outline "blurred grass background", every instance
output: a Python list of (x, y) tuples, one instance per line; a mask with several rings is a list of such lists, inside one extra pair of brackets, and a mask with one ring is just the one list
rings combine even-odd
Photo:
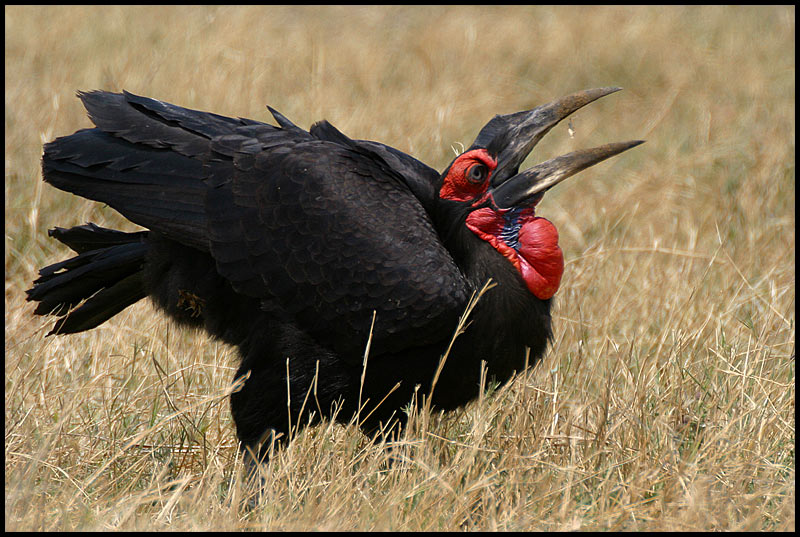
[[(795, 466), (795, 7), (34, 7), (5, 7), (5, 110), (6, 530), (200, 529), (511, 530), (618, 529), (655, 530), (794, 530)], [(236, 363), (235, 352), (200, 333), (180, 331), (147, 303), (138, 304), (88, 334), (44, 339), (52, 321), (33, 317), (24, 293), (42, 265), (64, 259), (67, 249), (46, 237), (47, 228), (91, 222), (128, 231), (136, 228), (109, 209), (43, 185), (39, 168), (42, 143), (91, 125), (74, 92), (92, 89), (129, 91), (192, 108), (272, 122), (265, 105), (271, 105), (304, 128), (323, 117), (354, 138), (380, 140), (441, 169), (492, 115), (526, 109), (577, 90), (618, 84), (626, 90), (591, 105), (560, 126), (544, 139), (527, 163), (610, 141), (646, 139), (647, 144), (584, 172), (548, 194), (538, 211), (558, 226), (567, 264), (556, 302), (553, 347), (538, 368), (458, 412), (415, 419), (397, 452), (405, 462), (387, 467), (385, 451), (351, 427), (324, 426), (308, 429), (271, 464), (262, 508), (242, 510), (235, 436), (226, 396)]]

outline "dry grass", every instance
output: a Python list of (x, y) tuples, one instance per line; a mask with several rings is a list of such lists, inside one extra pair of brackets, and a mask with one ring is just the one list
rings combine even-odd
[[(6, 7), (5, 197), (6, 201), (5, 524), (9, 530), (208, 529), (471, 530), (793, 530), (795, 526), (795, 8), (378, 8)], [(555, 342), (543, 363), (509, 385), (493, 390), (460, 412), (417, 416), (395, 451), (400, 461), (388, 467), (386, 451), (353, 428), (327, 424), (306, 430), (269, 465), (262, 507), (247, 512), (227, 394), (236, 362), (234, 351), (199, 334), (179, 330), (147, 304), (140, 303), (89, 334), (44, 339), (50, 321), (34, 318), (23, 294), (40, 266), (64, 258), (66, 249), (46, 238), (46, 228), (89, 222), (130, 230), (134, 227), (109, 209), (42, 185), (38, 166), (42, 142), (90, 125), (73, 92), (79, 89), (127, 90), (191, 107), (266, 120), (268, 103), (303, 126), (325, 117), (353, 137), (382, 140), (440, 168), (452, 158), (451, 146), (468, 142), (491, 115), (524, 109), (574, 90), (619, 84), (627, 90), (594, 104), (573, 117), (574, 139), (561, 125), (537, 149), (535, 159), (611, 141), (645, 138), (648, 144), (585, 172), (546, 197), (539, 210), (559, 227), (568, 265), (555, 311)]]

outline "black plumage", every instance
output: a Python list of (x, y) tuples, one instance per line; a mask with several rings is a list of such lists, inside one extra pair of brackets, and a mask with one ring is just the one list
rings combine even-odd
[[(242, 361), (235, 378), (247, 377), (241, 390), (232, 394), (232, 412), (243, 447), (263, 457), (271, 438), (285, 438), (290, 424), (305, 424), (310, 416), (328, 416), (337, 405), (339, 420), (350, 420), (362, 401), (362, 426), (367, 432), (404, 421), (403, 407), (414, 395), (427, 396), (437, 368), (471, 297), (490, 279), (497, 284), (480, 299), (464, 332), (454, 342), (430, 400), (435, 408), (453, 409), (478, 395), (482, 363), (500, 383), (542, 356), (551, 335), (550, 303), (564, 267), (553, 225), (533, 215), (543, 191), (577, 171), (639, 143), (616, 144), (571, 154), (519, 174), (518, 166), (541, 136), (570, 113), (618, 88), (605, 88), (577, 93), (533, 110), (493, 118), (478, 136), (474, 144), (441, 174), (406, 154), (377, 142), (351, 139), (323, 120), (306, 132), (270, 108), (278, 126), (195, 111), (127, 93), (78, 93), (96, 126), (44, 145), (43, 180), (60, 189), (107, 204), (148, 231), (124, 233), (89, 224), (49, 232), (80, 255), (42, 269), (27, 299), (40, 302), (34, 313), (60, 316), (51, 334), (70, 333), (91, 329), (146, 295), (177, 321), (199, 327), (239, 349)], [(493, 193), (511, 205), (511, 210), (494, 203)], [(369, 338), (371, 348), (365, 373), (363, 356)]]

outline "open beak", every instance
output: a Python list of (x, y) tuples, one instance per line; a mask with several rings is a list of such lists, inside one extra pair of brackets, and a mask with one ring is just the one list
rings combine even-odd
[(471, 148), (484, 147), (497, 156), (498, 164), (492, 175), (491, 194), (496, 206), (501, 209), (524, 205), (538, 195), (556, 184), (586, 168), (642, 143), (642, 141), (609, 144), (591, 149), (578, 151), (552, 159), (518, 174), (520, 165), (543, 136), (562, 120), (593, 101), (620, 90), (619, 86), (585, 90), (569, 95), (531, 110), (495, 117), (484, 126)]
[(500, 209), (506, 209), (529, 204), (539, 194), (582, 170), (629, 149), (643, 143), (643, 140), (618, 143), (612, 143), (590, 149), (576, 151), (547, 161), (534, 166), (508, 179), (498, 186), (491, 188), (491, 196), (496, 207)]

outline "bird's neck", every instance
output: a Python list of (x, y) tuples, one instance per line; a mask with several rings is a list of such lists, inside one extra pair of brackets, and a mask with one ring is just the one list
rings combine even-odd
[(551, 300), (537, 298), (528, 287), (517, 267), (488, 242), (480, 238), (466, 226), (462, 218), (460, 225), (450, 227), (442, 237), (445, 245), (473, 289), (477, 294), (489, 280), (495, 285), (481, 296), (470, 318), (474, 325), (481, 333), (470, 334), (470, 329), (465, 333), (466, 339), (473, 339), (473, 344), (495, 346), (502, 339), (514, 345), (523, 344), (537, 350), (543, 347), (550, 336), (550, 310)]

